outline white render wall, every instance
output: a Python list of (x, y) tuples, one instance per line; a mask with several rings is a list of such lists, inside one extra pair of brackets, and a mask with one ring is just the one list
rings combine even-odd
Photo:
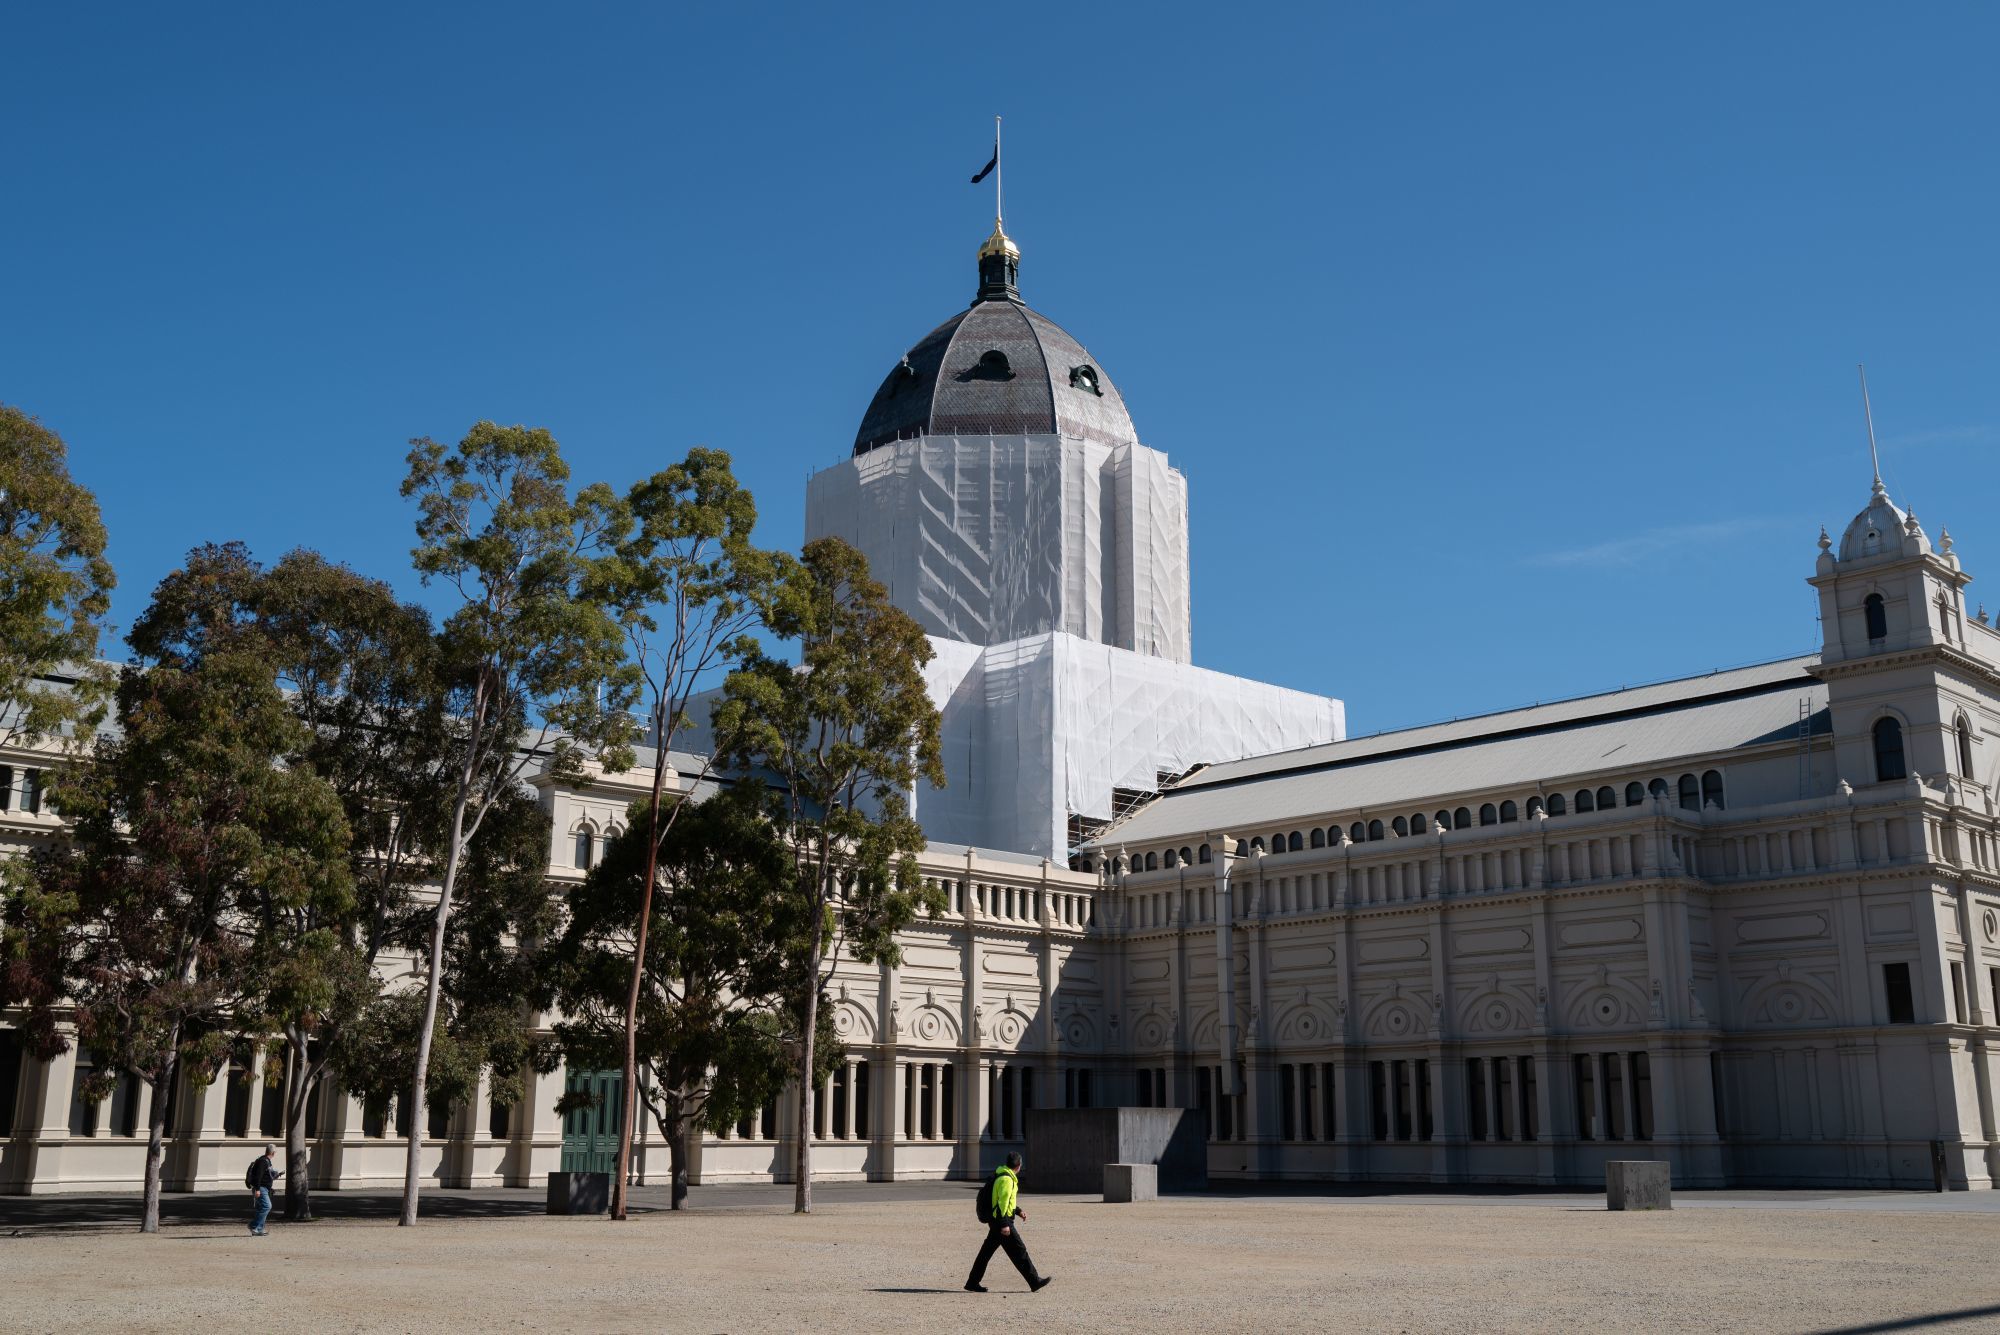
[(924, 437), (882, 447), (819, 472), (808, 483), (806, 539), (837, 535), (861, 551), (896, 603), (935, 636), (986, 646), (1056, 630), (1185, 664), (1191, 656), (1186, 482), (1161, 453), (1138, 445), (1113, 447), (1052, 436)]

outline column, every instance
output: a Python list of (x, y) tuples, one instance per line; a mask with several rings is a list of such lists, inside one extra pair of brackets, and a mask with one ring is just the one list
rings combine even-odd
[(184, 1076), (181, 1082), (184, 1117), (178, 1120), (180, 1130), (167, 1147), (163, 1188), (190, 1191), (206, 1186), (225, 1184), (227, 1175), (222, 1165), (230, 1065), (226, 1061), (214, 1079), (199, 1088)]
[[(1499, 1141), (1507, 1139), (1506, 1129), (1501, 1102), (1499, 1073), (1502, 1065), (1510, 1059), (1503, 1057), (1484, 1058), (1486, 1067), (1484, 1089), (1487, 1105), (1488, 1140)], [(1510, 1081), (1509, 1088), (1511, 1093), (1512, 1086)]]
[(858, 1126), (856, 1116), (856, 1079), (857, 1062), (850, 1058), (844, 1065), (845, 1080), (842, 1094), (844, 1105), (844, 1128), (847, 1139), (856, 1139)]
[(46, 1194), (58, 1189), (62, 1181), (62, 1150), (69, 1137), (68, 1112), (76, 1065), (75, 1036), (70, 1033), (70, 1050), (44, 1062), (24, 1057), (19, 1108), (23, 1116), (16, 1133), (16, 1144), (25, 1143), (28, 1152), (20, 1157), (18, 1170), (9, 1173), (6, 1184), (24, 1194)]
[(931, 1122), (931, 1139), (940, 1140), (944, 1138), (943, 1099), (943, 1067), (941, 1063), (930, 1063), (929, 1068), (929, 1094)]

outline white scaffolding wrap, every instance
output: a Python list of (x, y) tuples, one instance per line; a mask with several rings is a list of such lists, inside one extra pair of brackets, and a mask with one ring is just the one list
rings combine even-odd
[(935, 635), (976, 645), (993, 645), (1054, 630), (1182, 663), (1191, 659), (1186, 483), (1162, 453), (1142, 446), (1110, 446), (1054, 436), (921, 437), (882, 447), (820, 472), (808, 484), (806, 537), (838, 536), (861, 550), (895, 602)]
[(1250, 681), (1056, 632), (983, 648), (935, 638), (928, 680), (942, 714), (946, 789), (923, 788), (915, 797), (916, 814), (930, 839), (1063, 858), (1067, 850), (1067, 821), (1071, 813), (1099, 821), (1111, 817), (1113, 788), (1154, 792), (1159, 773), (1339, 739), (1344, 735), (1344, 706), (1337, 700)]

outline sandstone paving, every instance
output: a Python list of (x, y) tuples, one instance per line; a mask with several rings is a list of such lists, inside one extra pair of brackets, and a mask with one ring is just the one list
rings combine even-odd
[(352, 1330), (835, 1331), (858, 1330), (1284, 1330), (1445, 1331), (1700, 1330), (1769, 1332), (1855, 1330), (1897, 1322), (2000, 1331), (2000, 1213), (1925, 1210), (1737, 1207), (1619, 1214), (1571, 1197), (1492, 1206), (1441, 1201), (1178, 1197), (1128, 1206), (1076, 1197), (1029, 1198), (1028, 1238), (1036, 1260), (1057, 1283), (1033, 1295), (999, 1256), (981, 1296), (959, 1289), (982, 1232), (965, 1200), (831, 1201), (806, 1218), (778, 1206), (638, 1216), (620, 1225), (598, 1218), (448, 1219), (403, 1230), (375, 1219), (274, 1227), (265, 1239), (213, 1221), (172, 1225), (155, 1238), (117, 1230), (0, 1236), (0, 1329), (25, 1331)]

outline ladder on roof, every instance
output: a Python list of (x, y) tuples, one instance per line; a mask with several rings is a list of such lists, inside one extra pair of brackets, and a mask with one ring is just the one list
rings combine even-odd
[(1801, 697), (1799, 704), (1798, 727), (1799, 742), (1798, 761), (1798, 798), (1803, 801), (1808, 795), (1810, 732), (1810, 720), (1811, 714), (1810, 697)]

